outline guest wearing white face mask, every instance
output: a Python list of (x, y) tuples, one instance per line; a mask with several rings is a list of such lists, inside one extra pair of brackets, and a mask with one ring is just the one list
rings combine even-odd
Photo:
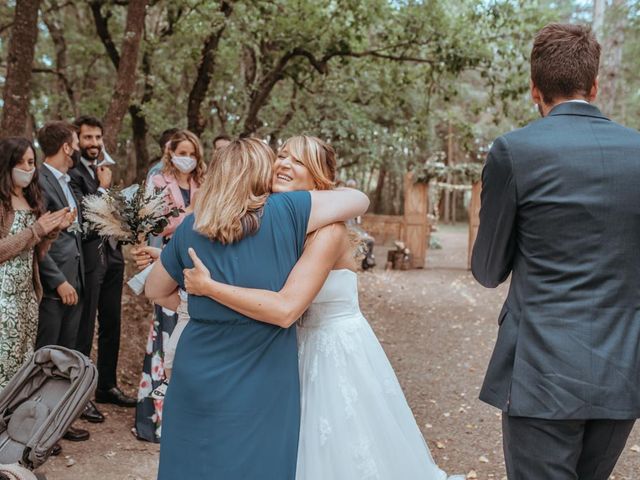
[(181, 223), (185, 216), (192, 211), (191, 205), (197, 190), (202, 182), (206, 167), (203, 157), (203, 149), (197, 136), (188, 130), (180, 130), (171, 137), (162, 159), (162, 169), (159, 174), (152, 176), (146, 189), (157, 188), (164, 188), (167, 199), (167, 205), (178, 207), (185, 211), (180, 216), (171, 218), (169, 224), (161, 234), (167, 240)]
[(38, 305), (43, 293), (38, 270), (38, 260), (47, 250), (51, 241), (61, 229), (66, 229), (74, 219), (68, 208), (53, 212), (44, 212), (40, 189), (38, 185), (38, 173), (35, 167), (35, 149), (27, 139), (14, 137), (0, 140), (0, 390), (4, 387), (24, 362), (29, 359), (34, 350), (38, 325)]
[[(150, 329), (138, 393), (138, 402), (136, 410), (136, 423), (133, 433), (140, 439), (159, 443), (160, 438), (162, 417), (163, 389), (159, 389), (168, 377), (168, 371), (171, 367), (176, 344), (169, 341), (171, 335), (175, 328), (178, 332), (188, 319), (186, 311), (186, 293), (181, 300), (175, 295), (175, 307), (180, 315), (155, 305), (155, 317)], [(192, 212), (195, 195), (202, 182), (206, 168), (203, 157), (203, 151), (198, 137), (188, 130), (181, 130), (173, 134), (167, 145), (162, 160), (162, 170), (151, 178), (147, 185), (148, 192), (154, 188), (164, 188), (168, 206), (175, 206), (185, 211), (179, 216), (171, 218), (169, 223), (161, 235), (166, 243), (188, 213)], [(147, 266), (159, 255), (160, 249), (149, 247), (132, 249), (136, 263), (141, 267)]]

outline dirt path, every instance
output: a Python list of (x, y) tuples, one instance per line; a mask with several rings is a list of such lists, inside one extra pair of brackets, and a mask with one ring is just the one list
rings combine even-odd
[[(486, 290), (476, 284), (466, 268), (466, 227), (444, 229), (436, 235), (445, 248), (428, 253), (428, 269), (406, 272), (385, 272), (380, 265), (373, 272), (360, 274), (361, 307), (374, 328), (396, 370), (409, 402), (437, 463), (449, 473), (463, 473), (472, 479), (506, 479), (502, 454), (499, 412), (477, 400), (485, 368), (492, 350), (497, 330), (497, 314), (507, 291), (504, 285), (495, 290)], [(78, 425), (91, 431), (92, 437), (88, 442), (78, 443), (63, 442), (63, 455), (49, 461), (41, 470), (51, 480), (121, 480), (125, 479), (154, 480), (159, 446), (137, 441), (129, 432), (133, 419), (133, 411), (114, 407), (106, 407), (107, 421), (98, 426), (79, 421)], [(121, 384), (130, 393), (134, 393), (149, 321), (142, 302), (129, 298), (125, 305), (126, 324), (121, 357)], [(612, 479), (619, 480), (637, 479), (640, 463), (640, 428), (635, 428)], [(381, 248), (378, 256), (380, 263), (387, 255)]]

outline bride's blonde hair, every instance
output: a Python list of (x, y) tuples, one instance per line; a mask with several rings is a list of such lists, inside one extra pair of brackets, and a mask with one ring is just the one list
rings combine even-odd
[(245, 138), (234, 141), (225, 148), (216, 151), (214, 155), (196, 199), (194, 209), (195, 220), (194, 225), (195, 230), (204, 235), (225, 244), (230, 244), (256, 232), (260, 225), (261, 213), (271, 190), (272, 180), (272, 169), (275, 158), (275, 154), (271, 148), (259, 139)]
[[(288, 155), (295, 160), (301, 162), (308, 170), (312, 178), (316, 190), (332, 190), (336, 185), (336, 181), (337, 159), (335, 150), (330, 144), (316, 137), (307, 135), (299, 135), (287, 139), (279, 151), (279, 153)], [(357, 233), (349, 229), (348, 231), (349, 239), (354, 250), (354, 254), (358, 259), (362, 254), (363, 241), (359, 237)], [(318, 230), (309, 237), (308, 241), (314, 241)]]
[(328, 190), (333, 189), (335, 185), (336, 169), (336, 155), (335, 151), (331, 145), (314, 136), (300, 135), (288, 138), (280, 149), (280, 153), (288, 154), (295, 160), (300, 161), (310, 171), (316, 190)]

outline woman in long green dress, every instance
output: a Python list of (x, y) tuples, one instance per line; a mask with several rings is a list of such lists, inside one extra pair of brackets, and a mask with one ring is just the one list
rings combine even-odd
[(33, 353), (38, 325), (38, 306), (42, 293), (38, 270), (38, 256), (45, 253), (49, 243), (59, 229), (68, 227), (72, 218), (67, 209), (52, 213), (43, 213), (35, 163), (35, 149), (29, 141), (23, 138), (14, 137), (0, 140), (0, 389), (4, 388), (23, 363), (27, 361)]

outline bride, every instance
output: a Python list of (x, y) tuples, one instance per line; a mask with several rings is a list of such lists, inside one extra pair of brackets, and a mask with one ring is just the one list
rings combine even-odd
[[(304, 252), (280, 292), (237, 287), (215, 281), (192, 249), (189, 253), (194, 261), (195, 268), (185, 270), (185, 286), (190, 295), (207, 296), (245, 315), (260, 321), (288, 328), (302, 316), (297, 328), (301, 390), (301, 419), (296, 478), (300, 480), (347, 480), (364, 479), (443, 480), (448, 477), (435, 463), (417, 425), (393, 370), (377, 338), (359, 308), (353, 242), (344, 224), (334, 224), (318, 231), (307, 239)], [(288, 140), (281, 149), (274, 167), (273, 192), (332, 189), (335, 180), (336, 160), (333, 148), (315, 137), (299, 136)]]

